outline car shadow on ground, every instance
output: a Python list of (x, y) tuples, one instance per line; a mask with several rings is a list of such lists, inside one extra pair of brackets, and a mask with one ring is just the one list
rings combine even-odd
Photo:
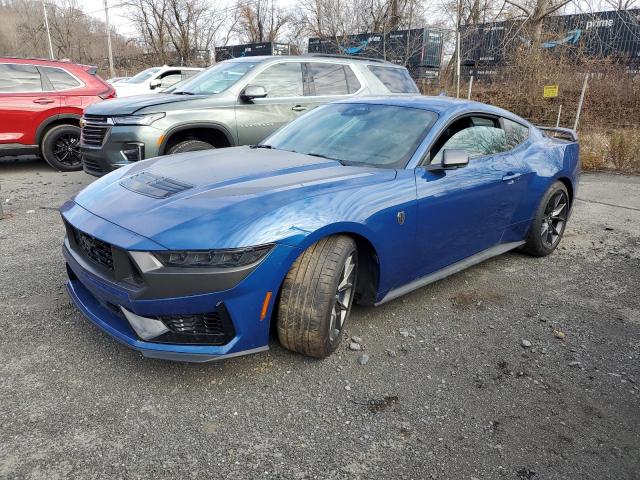
[(30, 173), (38, 171), (45, 171), (50, 172), (52, 170), (42, 158), (34, 156), (22, 156), (18, 157), (0, 157), (0, 179), (4, 174), (13, 173)]
[[(316, 359), (292, 352), (282, 347), (278, 341), (276, 322), (272, 321), (269, 338), (269, 350), (264, 352), (214, 361), (199, 363), (176, 362), (143, 357), (140, 353), (116, 341), (90, 322), (78, 311), (73, 315), (78, 321), (76, 333), (82, 338), (76, 339), (87, 343), (80, 350), (97, 349), (101, 352), (95, 356), (96, 361), (109, 357), (117, 356), (121, 375), (129, 374), (145, 378), (150, 381), (157, 377), (178, 375), (183, 379), (187, 376), (199, 376), (214, 373), (221, 375), (257, 372), (270, 370), (275, 362), (281, 367), (293, 371), (302, 370), (314, 365), (339, 363), (339, 355), (348, 348), (350, 336), (369, 327), (368, 322), (376, 321), (372, 317), (389, 314), (394, 317), (396, 309), (399, 316), (405, 303), (419, 303), (420, 298), (442, 297), (437, 300), (449, 303), (456, 300), (443, 292), (455, 293), (465, 289), (465, 274), (488, 268), (497, 268), (496, 263), (520, 259), (533, 258), (518, 250), (514, 250), (471, 267), (432, 284), (425, 286), (378, 307), (371, 305), (354, 305), (344, 337), (336, 352), (326, 359)], [(67, 298), (67, 308), (76, 309)]]

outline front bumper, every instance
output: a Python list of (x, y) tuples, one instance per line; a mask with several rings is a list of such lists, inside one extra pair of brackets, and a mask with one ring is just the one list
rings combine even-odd
[(101, 147), (89, 146), (81, 142), (81, 153), (84, 171), (93, 176), (102, 176), (118, 168), (138, 161), (157, 156), (159, 152), (159, 144), (163, 131), (152, 126), (112, 126), (106, 135)]
[[(185, 290), (181, 279), (166, 275), (163, 282), (169, 286), (173, 283), (182, 284), (180, 295), (172, 296), (167, 286), (161, 291), (153, 289), (159, 297), (149, 298), (149, 290), (109, 276), (67, 238), (63, 247), (69, 278), (67, 289), (71, 299), (89, 320), (110, 336), (147, 357), (188, 362), (205, 362), (268, 350), (270, 318), (276, 293), (290, 263), (297, 254), (296, 248), (277, 244), (264, 260), (244, 278), (230, 288), (219, 291), (203, 292), (200, 284), (198, 292), (191, 294)], [(155, 319), (171, 316), (197, 315), (207, 312), (215, 311), (223, 306), (232, 325), (232, 335), (225, 339), (224, 344), (174, 343), (165, 340), (157, 341), (153, 338), (145, 340), (139, 336), (134, 327), (122, 313), (123, 309), (138, 316)], [(93, 235), (123, 251), (143, 246), (150, 247), (150, 241), (96, 217), (80, 207), (76, 206), (63, 213), (66, 223)], [(267, 292), (273, 292), (268, 305), (267, 315), (262, 317), (262, 307)], [(212, 284), (207, 280), (204, 276), (201, 283)]]

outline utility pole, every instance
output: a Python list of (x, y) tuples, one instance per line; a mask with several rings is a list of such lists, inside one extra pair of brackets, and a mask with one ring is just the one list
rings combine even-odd
[(107, 0), (104, 0), (105, 18), (106, 27), (107, 33), (107, 37), (108, 57), (109, 65), (110, 77), (115, 77), (114, 69), (113, 56), (109, 21)]
[(44, 15), (46, 29), (47, 33), (49, 49), (50, 59), (54, 61), (54, 56), (53, 52), (52, 41), (49, 27), (48, 18), (45, 0), (42, 0)]
[(456, 75), (457, 79), (456, 94), (456, 98), (460, 98), (460, 86), (461, 64), (461, 54), (460, 50), (461, 46), (461, 41), (460, 37), (462, 8), (462, 0), (458, 0), (457, 5), (457, 17), (456, 40)]

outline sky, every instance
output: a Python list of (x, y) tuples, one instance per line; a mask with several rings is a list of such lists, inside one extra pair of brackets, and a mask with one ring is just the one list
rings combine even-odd
[[(125, 36), (134, 36), (136, 33), (132, 22), (126, 16), (126, 9), (118, 5), (122, 4), (121, 0), (106, 0), (109, 7), (109, 14), (110, 24), (121, 34)], [(104, 12), (104, 0), (82, 0), (81, 3), (85, 12), (104, 21), (105, 17)], [(235, 3), (233, 0), (213, 0), (217, 5), (226, 6)], [(292, 4), (294, 0), (276, 0), (276, 3), (282, 7), (286, 7)]]
[[(120, 6), (122, 0), (107, 0), (109, 7), (109, 16), (111, 25), (121, 34), (128, 37), (133, 37), (136, 33), (133, 23), (126, 16), (126, 9)], [(576, 13), (590, 11), (607, 10), (611, 8), (606, 5), (603, 0), (576, 0), (565, 8), (564, 13)], [(104, 0), (82, 0), (80, 3), (86, 13), (104, 21)], [(295, 0), (275, 0), (278, 5), (284, 8), (291, 6)], [(232, 0), (210, 0), (224, 6), (232, 5), (236, 1)]]

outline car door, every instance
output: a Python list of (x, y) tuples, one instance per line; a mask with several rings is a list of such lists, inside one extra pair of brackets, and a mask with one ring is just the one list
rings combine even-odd
[[(434, 143), (423, 165), (415, 169), (416, 181), (418, 226), (416, 240), (420, 259), (418, 276), (426, 275), (487, 249), (500, 243), (504, 230), (511, 221), (522, 192), (518, 177), (522, 166), (512, 164), (507, 149), (506, 136), (497, 118), (474, 115), (468, 115), (458, 119), (448, 126)], [(432, 170), (430, 166), (439, 164), (445, 149), (465, 149), (470, 157), (468, 165), (460, 168), (445, 170)]]
[(304, 93), (303, 74), (303, 62), (288, 61), (271, 64), (250, 81), (248, 85), (264, 87), (267, 93), (266, 98), (257, 98), (250, 100), (244, 100), (241, 94), (237, 101), (236, 112), (237, 135), (240, 144), (256, 144), (278, 128), (288, 123), (307, 110), (308, 106)]
[(33, 65), (23, 64), (1, 63), (0, 68), (0, 144), (11, 144), (34, 145), (36, 141), (36, 129), (49, 117), (58, 114), (60, 109), (60, 97), (53, 89), (46, 79), (42, 78), (38, 69)]

